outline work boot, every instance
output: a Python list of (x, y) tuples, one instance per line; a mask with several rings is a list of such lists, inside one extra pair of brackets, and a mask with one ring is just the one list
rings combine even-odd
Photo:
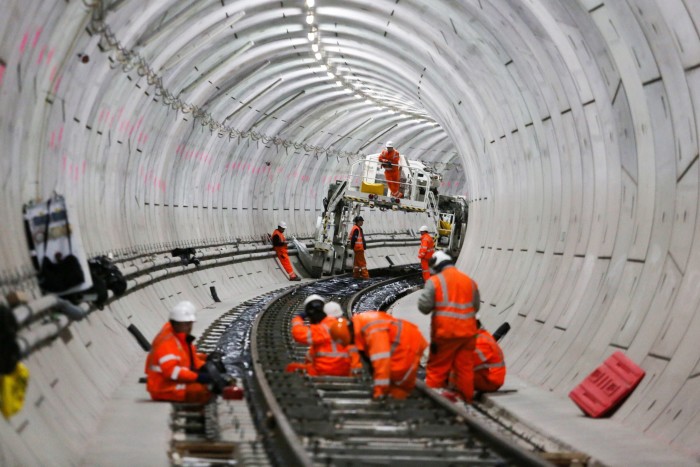
[(300, 277), (296, 276), (294, 276), (289, 278), (289, 281), (301, 281)]

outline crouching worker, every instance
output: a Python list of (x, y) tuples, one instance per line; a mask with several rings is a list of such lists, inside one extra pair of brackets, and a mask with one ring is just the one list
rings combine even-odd
[(406, 399), (415, 386), (416, 377), (420, 359), (428, 344), (414, 323), (399, 319), (380, 311), (367, 311), (356, 315), (351, 320), (340, 318), (331, 329), (331, 335), (335, 341), (344, 345), (354, 344), (358, 350), (366, 356), (371, 363), (373, 371), (373, 399), (382, 399), (388, 396), (397, 399)]
[[(341, 345), (331, 340), (330, 329), (337, 322), (336, 318), (327, 315), (324, 310), (325, 300), (320, 295), (312, 294), (306, 298), (303, 304), (304, 309), (293, 317), (291, 332), (293, 339), (298, 343), (310, 347), (304, 363), (294, 362), (287, 365), (286, 372), (301, 370), (312, 376), (351, 376), (351, 358), (349, 349), (345, 345)], [(308, 318), (310, 324), (306, 325), (304, 320)]]
[(191, 333), (196, 311), (195, 305), (188, 301), (178, 302), (170, 311), (168, 320), (154, 340), (146, 361), (147, 389), (153, 400), (194, 403), (205, 403), (210, 400), (212, 393), (207, 385), (212, 385), (216, 393), (220, 392), (227, 383), (216, 368), (211, 367), (215, 365), (213, 358), (208, 361), (205, 354), (198, 353), (193, 343), (194, 338)]
[(484, 392), (495, 392), (503, 385), (506, 374), (506, 368), (503, 353), (494, 336), (481, 326), (480, 320), (477, 320), (478, 329), (476, 339), (476, 348), (474, 352), (473, 362), (474, 366), (474, 387), (475, 391)]

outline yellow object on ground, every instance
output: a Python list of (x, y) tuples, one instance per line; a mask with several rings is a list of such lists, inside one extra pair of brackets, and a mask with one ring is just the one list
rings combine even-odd
[(451, 232), (452, 228), (452, 224), (446, 221), (440, 219), (438, 233), (441, 236), (449, 236)]
[(368, 183), (363, 181), (361, 184), (361, 192), (365, 193), (369, 193), (377, 195), (384, 195), (384, 185), (381, 183)]
[(12, 374), (0, 376), (0, 410), (6, 419), (8, 419), (21, 410), (24, 404), (26, 390), (29, 380), (29, 370), (24, 364), (18, 363)]

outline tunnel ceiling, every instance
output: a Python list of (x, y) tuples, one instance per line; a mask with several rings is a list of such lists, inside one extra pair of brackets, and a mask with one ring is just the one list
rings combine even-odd
[[(87, 253), (159, 253), (175, 246), (259, 241), (282, 219), (299, 238), (312, 238), (328, 184), (345, 176), (354, 158), (379, 152), (389, 139), (407, 157), (432, 163), (444, 176), (440, 192), (465, 196), (470, 203), (469, 229), (458, 264), (478, 279), (485, 322), (509, 320), (519, 338), (506, 342), (510, 370), (563, 395), (613, 349), (623, 350), (649, 374), (616, 418), (696, 451), (700, 421), (698, 406), (700, 270), (697, 223), (700, 110), (700, 3), (693, 0), (453, 0), (318, 0), (314, 1), (220, 0), (193, 1), (93, 0), (75, 1), (5, 1), (0, 19), (0, 128), (4, 152), (0, 160), (4, 215), (1, 284), (37, 286), (23, 231), (21, 205), (56, 191), (66, 195)], [(409, 214), (371, 211), (365, 226), (369, 235), (405, 233), (426, 222)]]

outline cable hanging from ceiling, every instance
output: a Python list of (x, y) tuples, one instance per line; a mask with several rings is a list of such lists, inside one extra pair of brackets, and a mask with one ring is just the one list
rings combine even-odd
[(89, 28), (92, 32), (100, 35), (102, 40), (100, 45), (103, 51), (116, 50), (116, 59), (121, 65), (123, 71), (127, 73), (135, 69), (139, 76), (145, 77), (149, 85), (154, 87), (156, 96), (160, 97), (162, 102), (174, 110), (189, 113), (204, 126), (208, 126), (212, 132), (217, 132), (220, 138), (227, 135), (232, 139), (249, 139), (286, 148), (302, 149), (309, 154), (353, 158), (365, 157), (363, 153), (342, 151), (327, 147), (316, 146), (301, 142), (292, 141), (275, 136), (271, 136), (251, 130), (244, 131), (225, 125), (217, 120), (207, 111), (197, 106), (183, 101), (177, 96), (164, 87), (162, 78), (151, 67), (146, 59), (137, 52), (124, 47), (113, 32), (105, 22), (103, 15), (103, 2), (99, 0), (90, 5), (93, 9), (93, 13)]

